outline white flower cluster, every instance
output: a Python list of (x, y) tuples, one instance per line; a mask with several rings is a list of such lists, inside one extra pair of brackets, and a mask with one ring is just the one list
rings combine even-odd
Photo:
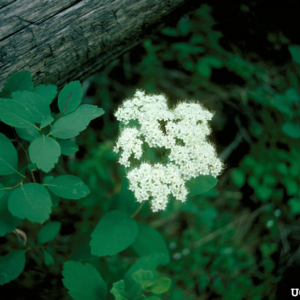
[(135, 128), (125, 128), (122, 133), (122, 134), (119, 138), (115, 147), (114, 148), (114, 152), (118, 152), (119, 150), (117, 149), (122, 148), (123, 152), (120, 158), (119, 163), (127, 167), (131, 166), (130, 165), (129, 158), (133, 153), (135, 158), (140, 159), (142, 155), (142, 146), (143, 142), (138, 138), (140, 136), (140, 132)]
[(184, 202), (188, 193), (187, 189), (185, 187), (185, 181), (181, 177), (180, 171), (176, 166), (172, 164), (168, 164), (165, 166), (161, 164), (157, 164), (151, 165), (148, 163), (142, 163), (139, 168), (135, 168), (129, 172), (127, 176), (130, 184), (129, 189), (133, 191), (139, 203), (140, 202), (147, 200), (152, 196), (151, 206), (153, 211), (163, 210), (166, 208), (168, 195), (172, 193), (175, 198)]
[(161, 95), (147, 95), (142, 91), (137, 91), (133, 98), (125, 101), (115, 114), (116, 118), (126, 124), (131, 120), (139, 121), (139, 127), (126, 127), (121, 133), (114, 150), (116, 152), (123, 151), (119, 162), (126, 167), (130, 166), (129, 159), (132, 153), (136, 159), (140, 159), (142, 155), (142, 145), (144, 140), (150, 147), (162, 147), (169, 150), (169, 162), (163, 165), (158, 163), (152, 165), (148, 163), (142, 163), (139, 168), (132, 169), (127, 175), (130, 184), (130, 188), (135, 194), (136, 199), (140, 202), (150, 199), (153, 211), (157, 211), (165, 208), (168, 200), (168, 195), (172, 193), (175, 198), (184, 202), (188, 193), (184, 182), (197, 176), (210, 174), (216, 178), (221, 172), (223, 168), (222, 162), (217, 158), (215, 148), (207, 142), (207, 137), (211, 131), (208, 122), (214, 115), (197, 103), (179, 103), (174, 110), (169, 110), (166, 98)]

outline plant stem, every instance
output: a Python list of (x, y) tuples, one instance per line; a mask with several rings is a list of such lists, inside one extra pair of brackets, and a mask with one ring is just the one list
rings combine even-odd
[(24, 177), (18, 184), (12, 187), (7, 188), (9, 189), (13, 189), (17, 187), (22, 184), (22, 183), (24, 179)]
[(135, 212), (132, 216), (132, 218), (136, 218), (135, 217), (139, 212), (143, 206), (145, 202), (144, 200), (139, 206)]

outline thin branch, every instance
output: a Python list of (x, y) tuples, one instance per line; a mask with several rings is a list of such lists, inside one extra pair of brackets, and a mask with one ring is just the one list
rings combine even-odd
[(69, 101), (70, 98), (72, 94), (72, 91), (68, 98), (64, 109), (60, 117), (59, 118), (59, 119), (62, 118), (62, 117), (66, 111)]
[(147, 201), (143, 201), (132, 216), (132, 218), (136, 218), (135, 217), (139, 212), (145, 203)]
[(10, 189), (13, 189), (17, 187), (22, 184), (22, 183), (24, 179), (24, 178), (20, 181), (22, 182), (20, 182), (16, 185), (12, 187), (8, 188)]

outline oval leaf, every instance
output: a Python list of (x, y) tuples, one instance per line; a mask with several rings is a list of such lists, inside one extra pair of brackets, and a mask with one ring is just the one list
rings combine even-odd
[(26, 128), (36, 127), (34, 121), (33, 116), (29, 110), (27, 108), (25, 104), (21, 103), (20, 102), (13, 99), (10, 99), (0, 98), (0, 117), (1, 121), (13, 127)]
[(186, 187), (188, 188), (189, 192), (188, 197), (189, 197), (203, 193), (207, 192), (209, 190), (215, 186), (217, 184), (218, 180), (214, 177), (210, 175), (199, 175), (199, 176), (190, 180), (186, 182)]
[(145, 225), (139, 224), (139, 231), (137, 237), (132, 245), (133, 248), (136, 253), (140, 256), (146, 255), (155, 252), (160, 252), (165, 253), (169, 256), (169, 251), (168, 249), (165, 241), (161, 234), (155, 229)]
[(79, 135), (81, 131), (85, 130), (88, 125), (90, 121), (100, 116), (104, 113), (103, 109), (93, 105), (81, 105), (76, 111), (68, 115), (63, 117), (55, 122), (51, 129), (49, 134), (53, 135), (55, 137), (62, 139), (68, 139)]
[(37, 94), (32, 92), (24, 91), (23, 92), (17, 91), (19, 92), (14, 92), (12, 95), (13, 99), (21, 105), (24, 105), (26, 108), (31, 114), (35, 123), (41, 123), (43, 119), (47, 116), (51, 114), (50, 108), (46, 100), (42, 97)]
[(25, 255), (25, 254), (27, 250), (19, 250), (10, 253), (0, 258), (0, 285), (3, 285), (11, 281), (16, 279), (22, 272), (24, 269), (26, 260)]
[(298, 139), (300, 136), (300, 128), (299, 124), (297, 124), (286, 122), (288, 123), (283, 124), (281, 128), (284, 133), (288, 136), (294, 139)]
[(50, 195), (52, 203), (52, 207), (56, 207), (59, 203), (60, 202), (60, 198), (55, 195), (52, 193)]
[(59, 92), (58, 101), (58, 105), (60, 112), (66, 114), (71, 112), (75, 110), (79, 105), (81, 101), (82, 95), (82, 89), (81, 85), (79, 81), (74, 81), (64, 86), (64, 87), (60, 93)]
[(41, 134), (39, 130), (35, 127), (32, 127), (28, 128), (15, 128), (15, 129), (17, 133), (22, 139), (32, 142), (35, 138), (40, 137), (41, 137)]
[(87, 187), (81, 179), (73, 175), (63, 175), (55, 178), (44, 183), (44, 185), (48, 187), (52, 193), (58, 196), (63, 198), (76, 200), (87, 196), (90, 192), (89, 188)]
[(50, 105), (55, 98), (57, 94), (57, 87), (53, 85), (39, 85), (35, 87), (34, 86), (33, 92), (40, 95), (42, 97), (46, 100), (49, 105)]
[(40, 230), (38, 234), (38, 243), (41, 244), (47, 243), (54, 239), (58, 234), (60, 230), (61, 226), (61, 223), (59, 222), (50, 222), (46, 224), (40, 229)]
[(62, 274), (64, 278), (62, 279), (64, 286), (68, 289), (68, 293), (69, 293), (73, 300), (81, 300), (85, 299), (92, 300), (97, 300), (106, 299), (107, 293), (107, 285), (103, 280), (101, 276), (94, 266), (88, 263), (83, 264), (80, 262), (72, 261), (68, 261), (63, 264), (63, 269)]
[(161, 294), (166, 292), (170, 289), (172, 280), (166, 277), (161, 277), (155, 281), (153, 285), (151, 285), (150, 290), (150, 291), (156, 294)]
[(110, 255), (114, 255), (122, 251), (132, 244), (136, 237), (138, 232), (138, 226), (135, 220), (125, 213), (121, 211), (115, 210), (109, 212), (103, 216), (92, 233), (91, 238), (90, 247), (91, 245), (91, 253), (94, 255), (103, 256)]
[(57, 141), (60, 145), (61, 149), (61, 153), (68, 156), (72, 154), (77, 152), (79, 149), (78, 145), (73, 141), (71, 140), (57, 140)]
[(51, 206), (52, 204), (50, 196), (46, 188), (41, 185), (37, 183), (30, 183), (22, 185), (13, 191), (10, 196), (8, 202), (8, 208), (11, 213), (15, 216), (21, 219), (25, 218), (33, 222), (43, 223), (49, 218), (51, 211)]
[(154, 275), (152, 271), (148, 270), (146, 271), (141, 269), (132, 274), (133, 281), (134, 280), (141, 285), (143, 290), (145, 290), (155, 282), (153, 282), (154, 276)]
[(8, 175), (10, 174), (17, 173), (18, 163), (18, 158), (17, 153), (15, 148), (11, 142), (4, 134), (0, 133), (0, 175)]
[(20, 91), (32, 91), (34, 86), (31, 75), (29, 71), (23, 71), (15, 74), (9, 77), (9, 78), (6, 82), (2, 90), (2, 97), (7, 98), (11, 98), (13, 92)]
[(55, 261), (54, 260), (53, 256), (47, 251), (43, 249), (44, 259), (44, 261), (46, 265), (50, 265), (54, 264)]
[(54, 118), (50, 115), (49, 115), (45, 117), (42, 121), (40, 125), (40, 128), (43, 128), (47, 126), (53, 122)]
[(76, 112), (80, 117), (81, 118), (87, 119), (90, 121), (104, 114), (104, 110), (94, 105), (86, 104), (82, 105), (80, 105), (76, 111), (74, 113)]
[(53, 138), (44, 136), (42, 136), (37, 138), (30, 144), (29, 149), (29, 153), (30, 159), (32, 163), (36, 164), (37, 168), (47, 173), (48, 172), (52, 169), (53, 169), (55, 165), (58, 161), (59, 157), (61, 154), (60, 146)]

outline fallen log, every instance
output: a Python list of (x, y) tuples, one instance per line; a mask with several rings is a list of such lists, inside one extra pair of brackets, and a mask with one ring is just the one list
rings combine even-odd
[(86, 0), (35, 0), (31, 1), (23, 0), (1, 0), (0, 8), (0, 91), (9, 76), (20, 71), (27, 70), (31, 72), (35, 83), (55, 84), (59, 87), (72, 80), (83, 80), (142, 41), (149, 33), (169, 19), (172, 14), (177, 14), (179, 18), (184, 11), (188, 10), (191, 2), (187, 0)]

